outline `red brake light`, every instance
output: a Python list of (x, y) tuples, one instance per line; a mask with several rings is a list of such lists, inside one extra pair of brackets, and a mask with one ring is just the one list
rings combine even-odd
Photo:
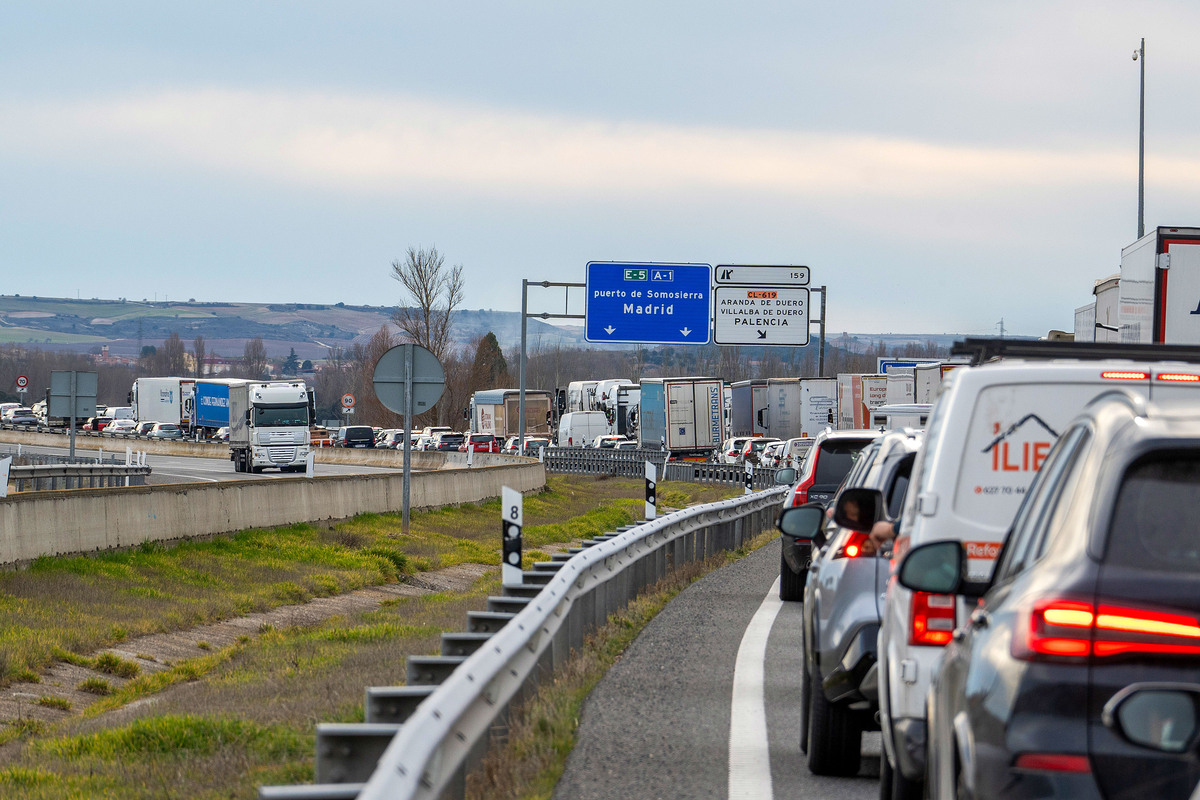
[(1111, 380), (1144, 380), (1150, 378), (1149, 374), (1145, 372), (1127, 371), (1106, 371), (1101, 373), (1101, 378)]
[(853, 532), (848, 537), (844, 545), (835, 552), (832, 558), (856, 558), (863, 555), (864, 545), (869, 538), (867, 533), (863, 532)]
[(1071, 658), (1105, 657), (1131, 654), (1200, 655), (1200, 623), (1192, 616), (1154, 610), (1062, 599), (1051, 599), (1037, 602), (1022, 614), (1024, 635), (1015, 636), (1011, 646), (1012, 656), (1027, 660), (1037, 660), (1042, 657)]
[(1047, 753), (1023, 753), (1017, 757), (1013, 766), (1017, 769), (1024, 769), (1046, 771), (1082, 773), (1087, 773), (1091, 771), (1087, 756), (1069, 754)]
[(1200, 375), (1180, 373), (1161, 373), (1156, 376), (1159, 381), (1180, 382), (1200, 382)]
[(933, 594), (919, 591), (913, 593), (911, 612), (909, 644), (917, 645), (945, 646), (951, 639), (956, 620), (956, 601), (954, 595)]

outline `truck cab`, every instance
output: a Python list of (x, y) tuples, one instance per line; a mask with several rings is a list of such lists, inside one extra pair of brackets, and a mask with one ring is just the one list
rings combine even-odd
[(304, 382), (287, 382), (265, 383), (253, 382), (229, 387), (230, 457), (235, 465), (235, 471), (257, 473), (268, 467), (278, 467), (282, 472), (305, 471), (309, 449), (309, 397)]

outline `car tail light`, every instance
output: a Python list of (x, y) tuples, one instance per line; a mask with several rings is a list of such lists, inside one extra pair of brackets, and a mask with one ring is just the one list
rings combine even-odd
[(1182, 655), (1200, 655), (1200, 621), (1188, 615), (1120, 605), (1055, 598), (1036, 602), (1021, 614), (1019, 634), (1013, 638), (1011, 648), (1013, 656), (1024, 660), (1101, 658), (1129, 654)]
[(956, 601), (954, 595), (936, 594), (918, 591), (913, 593), (911, 610), (909, 643), (915, 645), (945, 646), (951, 639), (956, 621)]
[(1137, 371), (1105, 371), (1101, 373), (1101, 379), (1112, 380), (1144, 380), (1150, 377), (1148, 373)]
[(1157, 380), (1172, 382), (1200, 382), (1200, 375), (1195, 374), (1177, 373), (1161, 373), (1156, 376)]
[(1023, 753), (1015, 759), (1014, 768), (1019, 769), (1059, 772), (1082, 773), (1087, 773), (1091, 772), (1090, 764), (1087, 757), (1082, 755), (1055, 753)]
[(867, 533), (857, 531), (850, 534), (846, 540), (845, 544), (835, 552), (832, 558), (856, 558), (864, 555), (864, 546), (869, 538)]

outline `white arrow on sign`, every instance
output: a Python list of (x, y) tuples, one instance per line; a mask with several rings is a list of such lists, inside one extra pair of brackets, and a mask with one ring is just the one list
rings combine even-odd
[(686, 337), (687, 336), (692, 332), (689, 328), (685, 327), (685, 328), (680, 330), (681, 334)]
[(616, 330), (613, 326), (609, 325), (609, 326), (603, 329), (610, 335), (612, 335), (615, 331)]

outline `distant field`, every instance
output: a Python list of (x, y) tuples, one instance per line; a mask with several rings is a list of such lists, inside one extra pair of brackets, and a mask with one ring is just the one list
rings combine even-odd
[(101, 343), (109, 340), (103, 337), (88, 335), (72, 334), (18, 327), (0, 327), (0, 344), (8, 344), (12, 343), (21, 344), (44, 344)]

